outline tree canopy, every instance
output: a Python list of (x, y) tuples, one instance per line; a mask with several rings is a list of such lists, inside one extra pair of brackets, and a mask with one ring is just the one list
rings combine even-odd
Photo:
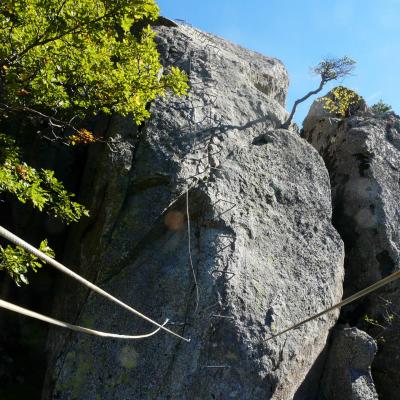
[(158, 8), (153, 0), (5, 0), (0, 3), (0, 29), (2, 38), (0, 45), (1, 100), (3, 111), (42, 109), (52, 112), (56, 109), (60, 116), (67, 111), (80, 117), (101, 111), (105, 113), (115, 112), (124, 115), (131, 114), (138, 124), (150, 115), (145, 105), (157, 96), (164, 94), (166, 89), (172, 89), (174, 93), (183, 94), (187, 88), (186, 77), (179, 69), (173, 67), (163, 75), (154, 37), (154, 33), (148, 25), (137, 35), (131, 34), (131, 27), (141, 19), (155, 20), (158, 15)]
[[(13, 137), (15, 132), (8, 131), (4, 122), (12, 115), (39, 119), (51, 131), (51, 138), (69, 144), (88, 144), (96, 140), (92, 133), (81, 126), (81, 121), (88, 115), (116, 113), (123, 116), (129, 116), (137, 125), (150, 117), (147, 105), (158, 96), (163, 95), (169, 90), (178, 95), (185, 94), (188, 88), (188, 80), (186, 74), (174, 66), (164, 71), (160, 62), (155, 40), (155, 34), (146, 22), (157, 19), (159, 10), (154, 0), (1, 0), (0, 5), (0, 137), (0, 193), (7, 192), (14, 194), (21, 202), (29, 202), (35, 207), (70, 223), (89, 213), (85, 207), (72, 200), (73, 194), (68, 192), (56, 178), (53, 171), (32, 168), (23, 161), (22, 154)], [(0, 246), (0, 269), (7, 270), (17, 283), (26, 281), (26, 268), (16, 268), (18, 262), (36, 269), (36, 260), (29, 262), (21, 249), (4, 248)], [(137, 29), (139, 21), (144, 27)]]

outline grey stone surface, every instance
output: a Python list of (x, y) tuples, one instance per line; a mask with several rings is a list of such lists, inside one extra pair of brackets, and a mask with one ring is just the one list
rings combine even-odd
[(334, 333), (327, 363), (324, 370), (324, 375), (321, 384), (320, 400), (377, 400), (378, 398), (371, 375), (371, 364), (375, 355), (377, 350), (377, 346), (374, 340), (366, 333), (356, 328), (342, 328), (337, 329)]
[[(189, 97), (160, 99), (152, 105), (152, 119), (138, 132), (128, 120), (114, 118), (108, 126), (107, 136), (118, 139), (118, 151), (110, 154), (98, 148), (93, 150), (84, 178), (83, 194), (92, 204), (93, 216), (87, 225), (71, 232), (69, 252), (73, 254), (69, 262), (104, 288), (158, 321), (170, 317), (171, 328), (191, 338), (189, 345), (163, 333), (139, 342), (115, 341), (53, 331), (49, 340), (50, 361), (43, 399), (252, 399), (288, 400), (292, 398), (326, 343), (327, 336), (337, 317), (337, 313), (327, 315), (279, 338), (267, 342), (270, 335), (340, 300), (342, 294), (343, 256), (342, 240), (332, 226), (329, 177), (321, 157), (308, 143), (289, 131), (275, 129), (288, 115), (283, 108), (287, 87), (287, 74), (281, 63), (186, 26), (173, 28), (159, 27), (159, 42), (165, 65), (177, 64), (189, 72), (192, 89)], [(130, 334), (148, 332), (153, 327), (96, 296), (65, 286), (61, 291), (62, 300), (55, 311), (60, 317), (99, 329)], [(185, 192), (188, 188), (191, 251), (199, 296), (197, 308), (195, 281), (189, 260), (186, 202)]]
[[(304, 122), (304, 136), (319, 152), (324, 159), (331, 176), (333, 207), (334, 205), (333, 221), (345, 243), (346, 250), (344, 291), (346, 296), (350, 295), (399, 269), (400, 240), (400, 118), (393, 113), (379, 114), (363, 112), (341, 121), (318, 111), (319, 105), (315, 104)], [(400, 308), (400, 287), (398, 281), (371, 295), (366, 299), (351, 306), (345, 310), (353, 322), (364, 328), (375, 337), (380, 337), (379, 350), (372, 368), (372, 372), (380, 397), (385, 400), (397, 398), (400, 388), (400, 348), (399, 344)], [(364, 323), (363, 318), (365, 314), (382, 326)]]

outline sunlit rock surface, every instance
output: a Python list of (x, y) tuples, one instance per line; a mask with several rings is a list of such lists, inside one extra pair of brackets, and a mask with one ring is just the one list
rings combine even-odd
[[(165, 67), (176, 64), (188, 72), (192, 88), (188, 97), (159, 99), (151, 105), (152, 119), (138, 130), (130, 120), (115, 118), (97, 129), (115, 141), (114, 151), (99, 146), (92, 149), (86, 168), (82, 194), (92, 209), (92, 219), (71, 232), (67, 261), (104, 288), (158, 321), (170, 318), (170, 328), (192, 339), (187, 343), (163, 333), (141, 341), (127, 342), (53, 331), (49, 339), (50, 360), (43, 398), (48, 399), (263, 399), (291, 400), (306, 377), (313, 384), (296, 399), (310, 399), (317, 393), (320, 374), (308, 375), (312, 366), (324, 348), (329, 330), (336, 321), (337, 313), (331, 313), (279, 338), (267, 341), (270, 335), (339, 301), (342, 295), (343, 255), (342, 242), (331, 223), (331, 197), (328, 173), (320, 156), (309, 144), (291, 132), (277, 129), (287, 116), (284, 105), (288, 82), (286, 70), (279, 61), (247, 50), (187, 26), (158, 27), (160, 49)], [(55, 314), (69, 321), (103, 330), (129, 334), (149, 333), (153, 327), (95, 295), (62, 283)], [(188, 218), (190, 223), (190, 263), (188, 233)]]
[[(332, 197), (334, 209), (333, 222), (344, 241), (346, 250), (344, 290), (346, 297), (364, 288), (399, 269), (400, 247), (400, 118), (393, 113), (375, 114), (361, 109), (352, 116), (343, 120), (337, 119), (322, 111), (320, 103), (316, 102), (312, 107), (304, 123), (303, 135), (319, 152), (324, 159), (331, 177)], [(400, 289), (398, 281), (370, 295), (365, 299), (354, 304), (344, 310), (344, 317), (353, 324), (365, 329), (374, 337), (378, 339), (378, 352), (372, 367), (372, 373), (380, 398), (387, 400), (398, 398), (400, 390)]]

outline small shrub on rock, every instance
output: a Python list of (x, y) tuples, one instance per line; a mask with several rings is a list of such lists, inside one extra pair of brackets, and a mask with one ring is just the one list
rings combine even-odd
[(388, 104), (383, 102), (382, 98), (381, 100), (370, 107), (370, 110), (374, 113), (379, 114), (383, 114), (387, 112), (393, 111), (391, 106)]
[(354, 91), (343, 86), (338, 86), (333, 89), (325, 96), (320, 99), (323, 103), (323, 108), (334, 115), (339, 118), (344, 118), (352, 115), (354, 111), (358, 109), (358, 105), (364, 103), (364, 99)]

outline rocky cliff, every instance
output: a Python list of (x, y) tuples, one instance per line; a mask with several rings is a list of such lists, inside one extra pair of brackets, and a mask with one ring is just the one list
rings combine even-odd
[[(400, 179), (400, 118), (391, 112), (381, 114), (369, 112), (364, 104), (360, 104), (354, 115), (344, 120), (338, 119), (323, 111), (319, 103), (315, 101), (304, 123), (304, 137), (319, 151), (328, 168), (332, 185), (333, 221), (345, 243), (346, 253), (344, 294), (350, 295), (399, 269), (400, 243)], [(344, 320), (365, 330), (378, 340), (378, 352), (372, 367), (372, 374), (381, 398), (387, 400), (398, 398), (400, 387), (400, 354), (399, 337), (400, 315), (400, 284), (396, 282), (344, 309), (342, 315)]]
[[(49, 340), (50, 359), (43, 399), (282, 399), (308, 399), (316, 397), (328, 334), (337, 319), (337, 313), (330, 314), (282, 337), (268, 341), (270, 335), (340, 300), (342, 291), (344, 253), (341, 239), (331, 223), (331, 196), (329, 176), (322, 159), (315, 149), (293, 132), (277, 129), (286, 117), (284, 104), (288, 83), (287, 73), (281, 63), (184, 25), (157, 28), (159, 47), (165, 67), (176, 64), (189, 74), (191, 89), (189, 97), (159, 99), (151, 105), (152, 119), (138, 130), (129, 119), (113, 118), (97, 128), (116, 145), (113, 149), (94, 147), (88, 159), (81, 193), (94, 214), (89, 223), (71, 232), (67, 261), (104, 288), (159, 321), (169, 316), (171, 328), (191, 338), (190, 344), (161, 333), (140, 342), (107, 341), (53, 330)], [(151, 327), (99, 298), (63, 283), (60, 288), (63, 294), (53, 313), (60, 318), (101, 329), (129, 333), (147, 332)]]
[[(60, 151), (52, 153), (62, 166), (75, 166), (61, 176), (75, 186), (81, 178), (80, 199), (91, 211), (91, 217), (69, 230), (67, 239), (52, 220), (36, 227), (19, 208), (8, 216), (22, 232), (31, 227), (30, 237), (43, 236), (43, 230), (57, 238), (57, 254), (65, 250), (63, 263), (160, 323), (169, 318), (168, 327), (192, 340), (188, 343), (162, 332), (143, 340), (130, 342), (92, 337), (51, 328), (47, 343), (47, 369), (42, 395), (43, 400), (213, 399), (324, 400), (392, 400), (398, 398), (400, 362), (399, 334), (400, 320), (399, 283), (394, 283), (338, 312), (333, 312), (271, 340), (272, 335), (360, 290), (399, 268), (400, 175), (400, 118), (393, 113), (372, 114), (362, 101), (345, 120), (333, 117), (315, 101), (305, 121), (301, 136), (294, 130), (279, 129), (286, 117), (285, 102), (288, 85), (287, 71), (279, 60), (269, 58), (183, 24), (161, 19), (155, 31), (164, 67), (178, 66), (188, 73), (191, 87), (189, 97), (164, 97), (150, 104), (152, 118), (139, 128), (129, 119), (116, 116), (94, 120), (92, 129), (108, 140), (109, 146), (98, 143), (75, 158)], [(96, 329), (129, 334), (149, 333), (152, 326), (61, 276), (52, 297), (49, 293), (54, 274), (25, 299), (28, 307), (42, 298), (41, 311), (60, 319)], [(0, 372), (4, 376), (14, 360), (1, 347), (10, 343), (10, 337), (39, 331), (35, 324), (29, 330), (23, 322), (10, 331), (10, 320), (0, 319)], [(31, 380), (42, 380), (40, 365)], [(42, 346), (45, 334), (40, 332), (35, 346)], [(2, 297), (10, 288), (1, 285)], [(49, 156), (49, 151), (31, 151)]]

